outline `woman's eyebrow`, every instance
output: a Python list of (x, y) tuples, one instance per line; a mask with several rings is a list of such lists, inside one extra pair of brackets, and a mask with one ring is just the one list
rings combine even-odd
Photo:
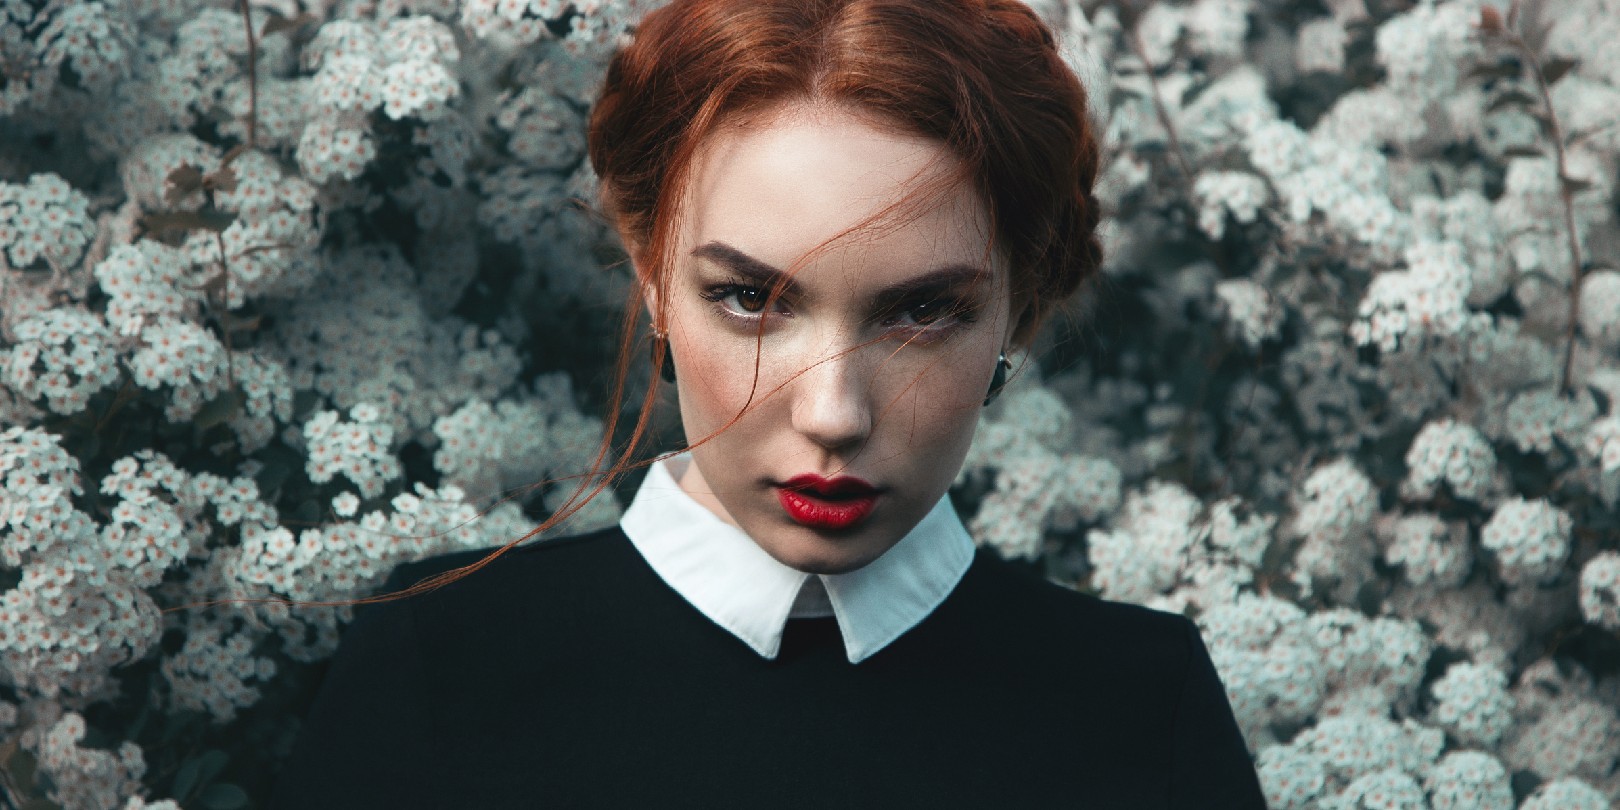
[[(796, 281), (778, 269), (723, 242), (710, 241), (694, 249), (691, 255), (713, 261), (765, 288), (773, 289), (780, 284), (785, 295), (795, 295), (800, 291)], [(874, 296), (881, 302), (891, 302), (925, 292), (936, 292), (981, 279), (986, 275), (984, 268), (965, 264), (952, 264), (939, 267), (884, 288)]]

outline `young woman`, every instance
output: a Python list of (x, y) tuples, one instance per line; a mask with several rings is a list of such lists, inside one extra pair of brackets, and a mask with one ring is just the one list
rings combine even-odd
[(400, 567), (390, 590), (442, 573), (420, 596), (362, 608), (348, 630), (276, 793), (276, 807), (931, 807), (1263, 808), (1255, 772), (1197, 628), (1184, 617), (1089, 597), (1017, 571), (974, 545), (945, 494), (960, 468), (984, 403), (997, 392), (1013, 354), (1100, 263), (1092, 187), (1099, 157), (1081, 86), (1058, 56), (1050, 30), (1019, 0), (679, 0), (650, 14), (612, 64), (591, 121), (590, 157), (601, 179), (601, 202), (624, 238), (653, 329), (653, 360), (675, 384), (689, 450), (657, 461), (617, 528), (487, 554), (467, 551)]

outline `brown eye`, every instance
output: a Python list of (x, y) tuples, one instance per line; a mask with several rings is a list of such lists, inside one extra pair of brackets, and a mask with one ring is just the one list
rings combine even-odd
[(922, 325), (929, 325), (941, 318), (945, 313), (946, 308), (944, 302), (938, 301), (930, 301), (930, 302), (914, 305), (908, 308), (907, 312), (915, 323)]
[(756, 288), (744, 287), (737, 287), (734, 292), (741, 310), (750, 313), (757, 313), (763, 310), (767, 296), (765, 292)]

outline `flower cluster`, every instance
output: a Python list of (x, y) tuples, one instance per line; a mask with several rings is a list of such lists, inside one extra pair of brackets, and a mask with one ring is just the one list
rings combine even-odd
[(165, 417), (174, 422), (194, 416), (203, 404), (229, 387), (230, 356), (215, 334), (193, 321), (165, 318), (143, 327), (139, 334), (139, 347), (126, 361), (133, 382), (143, 388), (163, 391), (166, 400)]
[(42, 401), (50, 411), (61, 414), (74, 414), (84, 409), (93, 395), (117, 382), (120, 375), (113, 338), (101, 317), (84, 310), (61, 308), (47, 311), (16, 325), (12, 330), (18, 342), (12, 348), (0, 352), (0, 380), (19, 396), (36, 403)]
[(1496, 485), (1496, 455), (1485, 438), (1473, 425), (1448, 418), (1442, 418), (1426, 424), (1415, 436), (1406, 454), (1407, 474), (1401, 485), (1402, 496), (1415, 499), (1426, 499), (1434, 497), (1439, 486), (1444, 484), (1452, 495), (1474, 501), (1488, 500)]
[(1587, 275), (1583, 280), (1581, 288), (1580, 324), (1584, 334), (1591, 340), (1605, 347), (1614, 348), (1620, 345), (1620, 271), (1610, 270), (1598, 270)]
[(262, 693), (254, 683), (268, 683), (277, 670), (274, 658), (255, 654), (256, 634), (241, 627), (232, 633), (231, 620), (193, 617), (187, 621), (184, 647), (177, 652), (165, 657), (159, 667), (171, 690), (173, 708), (206, 712), (218, 723), (227, 722), (235, 716), (237, 709), (247, 707), (258, 701)]
[(1254, 222), (1262, 205), (1267, 201), (1268, 191), (1263, 179), (1251, 173), (1226, 171), (1204, 173), (1194, 184), (1193, 193), (1200, 203), (1199, 226), (1211, 239), (1218, 240), (1225, 234), (1226, 214), (1230, 213), (1237, 222), (1246, 224)]
[(1462, 247), (1455, 242), (1420, 242), (1406, 249), (1407, 270), (1386, 270), (1375, 277), (1357, 311), (1357, 321), (1351, 326), (1350, 333), (1361, 345), (1375, 344), (1381, 351), (1392, 352), (1401, 347), (1404, 335), (1418, 341), (1425, 335), (1452, 336), (1462, 330), (1468, 319), (1465, 301), (1470, 291), (1471, 271), (1462, 261)]
[(1433, 720), (1464, 743), (1488, 747), (1495, 746), (1502, 736), (1512, 726), (1514, 702), (1507, 690), (1507, 675), (1494, 667), (1463, 662), (1450, 666), (1443, 677), (1430, 687), (1435, 700), (1432, 710)]
[(1096, 569), (1092, 581), (1106, 598), (1144, 602), (1169, 589), (1187, 561), (1188, 551), (1203, 538), (1195, 532), (1195, 522), (1202, 504), (1183, 487), (1170, 482), (1154, 481), (1144, 490), (1131, 492), (1126, 498), (1114, 528), (1093, 530), (1088, 534), (1087, 542), (1091, 563)]
[(359, 403), (349, 410), (350, 421), (340, 421), (341, 415), (334, 411), (319, 411), (303, 424), (302, 432), (307, 454), (306, 471), (312, 481), (323, 484), (339, 474), (349, 479), (366, 498), (376, 498), (382, 494), (387, 483), (400, 477), (403, 471), (399, 461), (393, 452), (394, 430), (390, 425), (381, 421), (381, 411), (371, 403)]
[(93, 223), (88, 216), (88, 199), (55, 173), (40, 173), (32, 176), (24, 186), (0, 182), (0, 247), (5, 248), (0, 253), (13, 269), (27, 269), (40, 259), (59, 272), (77, 263), (92, 237)]
[(1441, 587), (1454, 587), (1461, 584), (1471, 572), (1474, 558), (1465, 526), (1457, 523), (1448, 524), (1434, 514), (1418, 513), (1397, 518), (1388, 531), (1388, 541), (1383, 550), (1384, 562), (1401, 567), (1405, 581), (1415, 585), (1434, 584)]
[(1620, 630), (1620, 553), (1610, 551), (1599, 554), (1587, 562), (1581, 571), (1579, 598), (1581, 612), (1586, 621), (1613, 630)]
[(1264, 341), (1277, 335), (1282, 323), (1283, 313), (1269, 292), (1250, 278), (1224, 279), (1216, 284), (1215, 290), (1234, 333), (1251, 348), (1256, 348)]
[(1507, 771), (1498, 759), (1480, 751), (1462, 750), (1449, 753), (1436, 764), (1426, 780), (1425, 786), (1429, 793), (1431, 806), (1436, 810), (1513, 810), (1514, 799)]
[(94, 275), (101, 289), (109, 298), (105, 312), (106, 321), (122, 335), (136, 335), (147, 323), (161, 319), (188, 319), (198, 308), (202, 298), (200, 281), (192, 273), (192, 268), (181, 251), (154, 241), (147, 240), (128, 245), (117, 245), (94, 269)]
[(1337, 582), (1340, 590), (1351, 588), (1367, 574), (1374, 552), (1370, 530), (1377, 505), (1377, 493), (1372, 483), (1350, 458), (1340, 458), (1318, 466), (1294, 493), (1295, 513), (1292, 531), (1306, 540), (1294, 558), (1296, 582), (1308, 593), (1317, 582)]
[[(140, 778), (147, 770), (141, 746), (126, 740), (111, 751), (79, 745), (86, 737), (87, 725), (83, 716), (75, 712), (64, 712), (37, 740), (37, 756), (39, 769), (49, 775), (54, 786), (52, 799), (63, 807), (117, 807), (140, 790)], [(24, 739), (23, 746), (34, 747), (35, 740)]]
[[(1601, 262), (1616, 233), (1620, 21), (1611, 0), (1579, 0), (1528, 30), (1496, 0), (1348, 3), (1159, 0), (1140, 6), (1037, 0), (1086, 85), (1106, 164), (1098, 167), (1107, 294), (1081, 318), (1059, 319), (980, 426), (953, 495), (977, 540), (1083, 590), (1197, 617), (1274, 808), (1604, 807), (1620, 802), (1620, 681), (1601, 657), (1620, 626), (1620, 564), (1607, 532), (1620, 499), (1620, 276)], [(0, 3), (0, 693), (0, 729), (40, 762), (35, 801), (70, 807), (176, 807), (144, 797), (181, 784), (140, 764), (168, 744), (154, 729), (226, 741), (233, 772), (273, 771), (294, 712), (261, 713), (335, 648), (352, 610), (291, 607), (280, 600), (349, 600), (374, 590), (398, 563), (443, 551), (499, 546), (529, 533), (535, 516), (573, 510), (606, 426), (579, 411), (609, 331), (594, 328), (624, 290), (611, 228), (571, 201), (596, 201), (584, 129), (610, 54), (654, 0), (416, 0), (209, 7), (98, 3)], [(618, 501), (605, 491), (552, 533), (611, 524)], [(1482, 23), (1488, 5), (1537, 53), (1531, 60)], [(122, 715), (130, 689), (148, 695), (149, 723)]]
[(216, 269), (223, 278), (223, 296), (226, 307), (241, 308), (250, 297), (293, 294), (309, 286), (315, 278), (310, 251), (318, 235), (311, 215), (315, 204), (315, 188), (301, 177), (287, 177), (270, 156), (257, 150), (240, 154), (230, 167), (234, 186), (215, 195), (215, 205), (236, 215), (230, 225), (217, 235), (210, 233), (192, 233), (185, 246), (192, 263)]
[(1196, 619), (1226, 691), (1238, 722), (1253, 750), (1273, 739), (1273, 724), (1299, 723), (1314, 714), (1323, 699), (1326, 674), (1306, 624), (1307, 613), (1286, 600), (1243, 592), (1231, 603), (1215, 606)]
[(1572, 522), (1568, 514), (1542, 499), (1529, 500), (1515, 497), (1501, 503), (1481, 530), (1480, 544), (1493, 555), (1499, 574), (1505, 582), (1516, 585), (1548, 582), (1562, 573), (1564, 562), (1568, 555)]
[(95, 523), (71, 502), (82, 492), (77, 461), (63, 451), (56, 436), (33, 429), (13, 428), (0, 435), (0, 472), (5, 472), (5, 487), (0, 492), (0, 525), (9, 536), (2, 548), (5, 563), (20, 570), (20, 582), (0, 596), (0, 669), (10, 686), (84, 705), (114, 688), (112, 668), (143, 656), (154, 642), (158, 620), (156, 605), (143, 588), (156, 582), (153, 572), (175, 561), (170, 538), (179, 530), (180, 519), (138, 485), (128, 490), (126, 500), (145, 508), (114, 509), (114, 520), (127, 515), (133, 526), (114, 523), (98, 531)]
[(1543, 784), (1520, 806), (1522, 810), (1605, 810), (1611, 806), (1607, 797), (1595, 788), (1581, 780), (1567, 777)]
[(1566, 446), (1576, 446), (1597, 414), (1597, 408), (1589, 394), (1568, 398), (1551, 389), (1536, 389), (1516, 395), (1507, 408), (1505, 416), (1505, 431), (1508, 437), (1521, 451), (1547, 453), (1553, 451), (1555, 438)]
[(1083, 523), (1097, 523), (1120, 507), (1122, 472), (1108, 459), (1061, 450), (1073, 440), (1071, 433), (1073, 417), (1065, 405), (1048, 390), (1038, 387), (1023, 388), (1014, 380), (993, 411), (986, 414), (958, 478), (959, 483), (992, 471), (993, 485), (969, 526), (976, 538), (1010, 557), (1036, 557), (1041, 551), (1048, 531), (1071, 531)]

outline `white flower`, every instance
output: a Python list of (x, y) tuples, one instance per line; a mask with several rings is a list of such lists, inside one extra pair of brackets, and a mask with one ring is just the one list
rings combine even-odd
[[(312, 481), (323, 483), (340, 474), (352, 481), (366, 498), (373, 498), (381, 495), (387, 482), (398, 478), (404, 473), (400, 461), (392, 452), (393, 428), (387, 422), (373, 421), (340, 422), (335, 412), (319, 411), (304, 424), (303, 434), (308, 452), (306, 471)], [(375, 416), (375, 412), (358, 405), (355, 410), (364, 415)]]
[(1481, 545), (1493, 553), (1502, 579), (1509, 584), (1549, 582), (1560, 574), (1569, 552), (1569, 543), (1572, 521), (1566, 513), (1542, 499), (1531, 500), (1515, 497), (1501, 503), (1481, 531)]
[(1391, 543), (1384, 549), (1384, 559), (1389, 564), (1402, 566), (1405, 579), (1416, 586), (1431, 583), (1441, 587), (1455, 587), (1465, 580), (1472, 568), (1473, 558), (1465, 527), (1448, 525), (1434, 514), (1422, 513), (1402, 517), (1395, 522)]
[(1170, 589), (1186, 562), (1189, 549), (1201, 540), (1208, 527), (1194, 525), (1200, 509), (1200, 502), (1179, 484), (1153, 479), (1144, 489), (1128, 494), (1113, 531), (1093, 530), (1088, 534), (1088, 555), (1095, 570), (1091, 581), (1107, 598), (1140, 602)]
[(1448, 754), (1430, 771), (1425, 780), (1425, 787), (1429, 791), (1432, 805), (1437, 810), (1512, 810), (1514, 802), (1507, 772), (1500, 761), (1486, 753), (1478, 751), (1455, 751)]
[(1398, 769), (1387, 769), (1360, 776), (1350, 783), (1337, 798), (1337, 807), (1347, 810), (1429, 810), (1423, 789), (1413, 777)]
[(1339, 74), (1344, 69), (1345, 47), (1348, 35), (1340, 21), (1334, 17), (1322, 17), (1310, 21), (1299, 27), (1297, 46), (1295, 50), (1295, 65), (1301, 73), (1316, 71)]
[(1258, 348), (1263, 341), (1276, 337), (1280, 329), (1283, 318), (1283, 312), (1269, 292), (1250, 278), (1235, 278), (1218, 281), (1215, 290), (1227, 318), (1230, 329), (1251, 348)]
[(1387, 270), (1375, 276), (1357, 310), (1357, 318), (1349, 332), (1360, 345), (1376, 344), (1381, 351), (1392, 352), (1401, 345), (1401, 339), (1408, 334), (1415, 340), (1427, 335), (1451, 336), (1460, 332), (1467, 321), (1466, 299), (1470, 291), (1471, 270), (1463, 262), (1463, 248), (1455, 242), (1419, 242), (1405, 250), (1406, 270)]
[(1588, 272), (1581, 280), (1580, 324), (1583, 334), (1596, 343), (1612, 349), (1620, 345), (1620, 272), (1605, 269)]
[(64, 270), (77, 263), (94, 233), (94, 224), (88, 213), (88, 199), (58, 175), (48, 172), (31, 176), (25, 186), (0, 182), (0, 247), (14, 269), (26, 269), (42, 258), (53, 268)]
[(346, 491), (334, 497), (332, 501), (332, 505), (335, 512), (342, 517), (352, 517), (356, 512), (359, 506), (359, 499), (351, 492)]
[(330, 119), (312, 119), (305, 127), (298, 143), (297, 158), (300, 167), (311, 182), (322, 183), (332, 178), (351, 180), (359, 176), (376, 153), (376, 145), (366, 131), (342, 125)]
[(1402, 484), (1401, 492), (1405, 497), (1422, 499), (1433, 498), (1437, 485), (1444, 484), (1458, 497), (1478, 501), (1488, 496), (1495, 483), (1496, 455), (1482, 434), (1471, 425), (1447, 417), (1427, 423), (1416, 435), (1406, 455), (1408, 473)]
[(1272, 745), (1260, 750), (1256, 762), (1256, 769), (1270, 810), (1307, 810), (1320, 795), (1326, 784), (1326, 770), (1320, 757), (1291, 745)]
[(1200, 202), (1199, 226), (1211, 239), (1218, 240), (1222, 238), (1225, 228), (1225, 219), (1228, 212), (1240, 223), (1252, 223), (1256, 218), (1260, 207), (1267, 202), (1269, 195), (1265, 182), (1259, 177), (1248, 172), (1226, 171), (1206, 171), (1200, 175), (1193, 188), (1194, 195)]
[(1587, 621), (1610, 630), (1620, 630), (1620, 552), (1606, 551), (1595, 556), (1585, 564), (1580, 574), (1579, 601), (1582, 615)]
[(0, 350), (0, 380), (24, 398), (44, 401), (49, 410), (61, 414), (72, 414), (84, 410), (93, 395), (117, 382), (119, 375), (114, 339), (103, 320), (94, 314), (71, 306), (48, 310), (14, 325), (17, 344), (8, 351)]
[(444, 114), (446, 103), (459, 93), (459, 86), (444, 67), (436, 62), (418, 59), (389, 64), (383, 71), (382, 92), (385, 113), (396, 120), (410, 115), (428, 122)]
[(1522, 451), (1547, 453), (1553, 450), (1555, 437), (1571, 447), (1577, 445), (1579, 437), (1597, 415), (1597, 408), (1589, 393), (1583, 392), (1571, 401), (1553, 388), (1542, 388), (1524, 392), (1514, 397), (1506, 410), (1506, 433)]
[(171, 421), (179, 421), (194, 415), (204, 402), (222, 392), (228, 385), (227, 373), (228, 361), (225, 349), (213, 333), (195, 323), (165, 317), (143, 328), (139, 336), (141, 346), (126, 362), (135, 384), (148, 389), (166, 389), (169, 399), (164, 415)]
[(1607, 796), (1587, 783), (1577, 778), (1566, 777), (1543, 784), (1520, 806), (1520, 810), (1608, 810), (1612, 806)]
[(1436, 702), (1432, 709), (1433, 720), (1465, 743), (1492, 748), (1513, 723), (1514, 700), (1507, 691), (1507, 675), (1494, 667), (1461, 662), (1449, 667), (1444, 676), (1430, 687)]

